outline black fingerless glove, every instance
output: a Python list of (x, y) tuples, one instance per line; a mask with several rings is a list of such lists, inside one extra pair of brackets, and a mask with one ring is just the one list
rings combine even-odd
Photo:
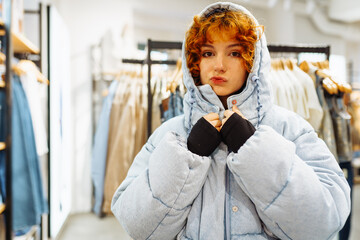
[(198, 120), (198, 121), (193, 127), (188, 137), (187, 142), (188, 149), (192, 152), (201, 156), (208, 156), (217, 148), (221, 141), (221, 136), (219, 131), (205, 119), (203, 117)]
[(247, 140), (249, 138), (254, 134), (255, 130), (254, 126), (247, 120), (243, 118), (239, 115), (235, 113), (230, 116), (230, 117), (225, 123), (222, 128), (220, 132), (222, 137), (223, 142), (228, 146), (228, 149), (236, 153), (239, 149)]

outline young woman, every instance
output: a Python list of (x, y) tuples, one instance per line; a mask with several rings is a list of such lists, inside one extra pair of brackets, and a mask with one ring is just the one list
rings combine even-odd
[(216, 3), (209, 6), (198, 15), (187, 33), (183, 50), (183, 66), (184, 82), (188, 91), (184, 99), (184, 115), (172, 119), (166, 122), (154, 132), (135, 159), (126, 178), (116, 191), (112, 203), (112, 211), (133, 239), (315, 239), (331, 239), (341, 229), (347, 218), (350, 210), (349, 187), (333, 155), (307, 122), (297, 115), (272, 104), (271, 88), (267, 75), (270, 65), (270, 58), (263, 30), (252, 15), (243, 7), (230, 3)]

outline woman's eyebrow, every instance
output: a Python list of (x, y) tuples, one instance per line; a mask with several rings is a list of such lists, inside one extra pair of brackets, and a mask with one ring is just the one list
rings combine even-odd
[(204, 47), (213, 48), (215, 47), (209, 44), (205, 44), (201, 46)]
[(241, 44), (239, 43), (235, 43), (237, 44), (232, 44), (226, 47), (228, 48), (237, 47), (241, 47)]

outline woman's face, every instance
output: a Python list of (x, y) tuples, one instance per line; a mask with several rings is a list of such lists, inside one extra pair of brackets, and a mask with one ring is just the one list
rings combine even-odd
[(201, 84), (209, 84), (215, 93), (220, 97), (227, 97), (241, 88), (247, 79), (247, 72), (245, 69), (245, 62), (241, 56), (242, 49), (240, 42), (226, 34), (219, 36), (214, 36), (210, 35), (211, 42), (206, 42), (201, 49), (201, 58), (199, 66), (200, 70), (200, 78)]

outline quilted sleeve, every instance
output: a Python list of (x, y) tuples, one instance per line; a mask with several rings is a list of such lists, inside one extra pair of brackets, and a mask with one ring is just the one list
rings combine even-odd
[(344, 225), (350, 210), (350, 189), (341, 169), (323, 141), (317, 137), (316, 133), (311, 128), (305, 128), (292, 140), (288, 140), (269, 126), (261, 125), (237, 153), (228, 155), (227, 163), (231, 172), (235, 175), (236, 181), (254, 203), (260, 217), (268, 230), (281, 239), (331, 239)]
[(132, 238), (137, 239), (174, 239), (184, 226), (193, 201), (200, 191), (205, 181), (210, 164), (210, 158), (197, 155), (189, 151), (186, 146), (186, 140), (174, 132), (167, 132), (158, 143), (154, 145), (153, 141), (155, 137), (150, 138), (136, 157), (132, 165), (124, 182), (120, 185), (115, 194), (112, 201), (112, 211), (116, 217)]

